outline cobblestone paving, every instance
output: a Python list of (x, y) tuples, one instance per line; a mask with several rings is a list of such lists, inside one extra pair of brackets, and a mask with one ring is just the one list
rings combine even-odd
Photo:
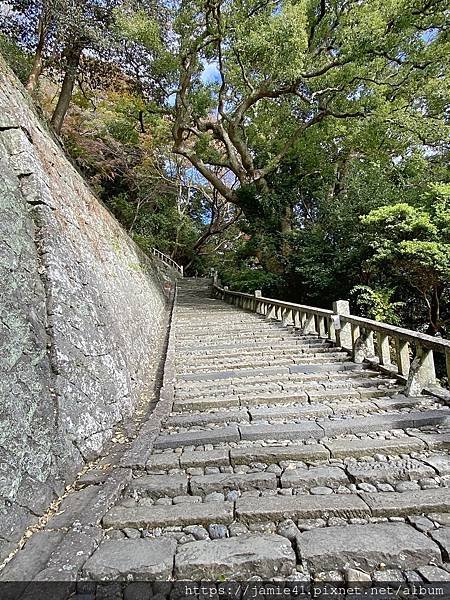
[(41, 579), (59, 578), (63, 572), (76, 579), (112, 580), (281, 578), (302, 581), (434, 581), (450, 579), (449, 409), (432, 396), (406, 398), (395, 379), (349, 360), (348, 355), (325, 340), (293, 330), (210, 298), (206, 281), (182, 281), (174, 314), (175, 389), (159, 419), (144, 426), (131, 451), (125, 452), (106, 480), (94, 472), (87, 476), (43, 530), (35, 534), (0, 575), (5, 580), (26, 572)]

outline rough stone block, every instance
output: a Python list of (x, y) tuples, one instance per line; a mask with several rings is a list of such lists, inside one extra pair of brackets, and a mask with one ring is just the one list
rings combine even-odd
[(247, 464), (254, 462), (261, 462), (269, 464), (277, 463), (281, 461), (302, 461), (306, 462), (310, 461), (329, 460), (329, 452), (324, 446), (317, 444), (309, 444), (307, 445), (272, 446), (241, 448), (232, 448), (230, 452), (231, 462), (234, 465)]
[(193, 503), (168, 506), (154, 506), (150, 507), (138, 506), (131, 508), (115, 507), (108, 512), (103, 519), (103, 524), (105, 528), (112, 527), (120, 530), (127, 527), (134, 528), (147, 528), (181, 526), (193, 524), (207, 525), (211, 523), (227, 524), (233, 522), (233, 504), (229, 502), (211, 502), (209, 503)]
[(142, 581), (155, 580), (167, 580), (172, 576), (173, 564), (177, 541), (165, 538), (163, 539), (148, 539), (104, 541), (83, 566), (83, 575), (91, 580), (98, 581), (113, 581), (122, 580), (129, 581), (138, 580)]
[(155, 454), (150, 457), (146, 464), (146, 469), (150, 472), (155, 471), (175, 469), (180, 468), (179, 454), (173, 453), (162, 453), (160, 454)]
[(369, 456), (373, 454), (378, 454), (391, 455), (422, 451), (425, 447), (424, 442), (418, 438), (408, 437), (387, 440), (379, 439), (341, 439), (324, 442), (324, 445), (330, 450), (332, 458), (339, 458)]
[(218, 450), (200, 451), (184, 451), (180, 457), (180, 464), (182, 468), (214, 466), (220, 467), (221, 466), (229, 466), (230, 462), (229, 451), (224, 449), (216, 449)]
[(242, 440), (258, 440), (262, 439), (271, 440), (290, 440), (314, 438), (319, 438), (323, 436), (323, 430), (314, 422), (304, 422), (306, 423), (285, 424), (267, 425), (263, 424), (259, 425), (239, 426)]
[(260, 489), (277, 489), (277, 479), (275, 473), (263, 473), (233, 474), (229, 474), (225, 473), (191, 477), (190, 481), (190, 485), (192, 493), (198, 495), (205, 495), (216, 491), (225, 492), (231, 490), (240, 490), (242, 491)]
[(129, 489), (138, 493), (138, 495), (153, 498), (158, 498), (164, 496), (172, 497), (186, 494), (188, 487), (188, 478), (184, 475), (146, 475), (132, 480), (129, 485)]
[(448, 488), (436, 488), (438, 489), (418, 490), (413, 490), (406, 493), (365, 493), (361, 494), (361, 498), (365, 501), (370, 508), (373, 516), (407, 516), (407, 515), (437, 512), (450, 512), (450, 496)]
[(351, 478), (356, 482), (370, 482), (375, 481), (379, 482), (394, 483), (400, 480), (410, 480), (431, 477), (435, 475), (434, 470), (429, 466), (415, 459), (404, 459), (402, 460), (391, 460), (388, 462), (372, 462), (364, 464), (350, 465), (347, 466), (347, 471)]
[(348, 478), (344, 470), (338, 467), (312, 467), (309, 469), (304, 469), (286, 470), (281, 477), (281, 487), (286, 488), (293, 488), (305, 490), (315, 486), (327, 486), (332, 488), (345, 484), (349, 482)]
[(287, 539), (277, 535), (254, 535), (250, 534), (221, 540), (193, 542), (180, 547), (175, 558), (175, 577), (180, 579), (219, 580), (223, 578), (244, 579), (255, 576), (266, 578), (289, 575), (295, 567), (295, 554), (290, 543)]
[(28, 582), (32, 580), (36, 574), (44, 569), (50, 556), (64, 536), (64, 532), (60, 531), (36, 531), (26, 543), (24, 547), (19, 551), (0, 573), (0, 581), (7, 581)]
[(193, 446), (223, 442), (234, 442), (240, 440), (238, 428), (234, 426), (227, 426), (229, 427), (218, 428), (207, 430), (197, 431), (159, 436), (155, 442), (154, 447), (158, 449), (172, 448), (176, 448), (188, 445), (193, 445)]
[(317, 528), (300, 534), (297, 538), (297, 546), (300, 557), (314, 571), (328, 571), (341, 569), (347, 566), (355, 567), (370, 571), (375, 570), (381, 562), (388, 568), (412, 569), (420, 565), (427, 564), (433, 560), (440, 562), (441, 558), (438, 546), (426, 536), (408, 525), (399, 523), (383, 523), (370, 525), (356, 525), (340, 527)]
[(422, 460), (429, 465), (441, 476), (450, 475), (450, 457), (447, 455), (432, 455)]
[(239, 498), (236, 503), (236, 514), (242, 521), (250, 523), (261, 521), (279, 521), (287, 519), (306, 519), (325, 518), (334, 516), (346, 518), (353, 518), (366, 517), (370, 515), (370, 511), (367, 505), (356, 495), (347, 495), (333, 494), (325, 496), (314, 496), (305, 494), (293, 496), (278, 496), (259, 498)]
[(450, 561), (450, 527), (444, 527), (437, 530), (430, 531), (430, 534), (434, 541), (438, 544), (442, 551), (443, 557), (445, 561)]

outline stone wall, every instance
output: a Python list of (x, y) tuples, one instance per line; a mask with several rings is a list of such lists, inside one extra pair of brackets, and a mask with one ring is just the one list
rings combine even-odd
[(20, 537), (25, 527), (43, 513), (85, 462), (99, 453), (118, 422), (131, 415), (137, 403), (154, 385), (149, 374), (160, 350), (159, 342), (168, 303), (163, 291), (164, 278), (135, 245), (111, 215), (94, 196), (35, 113), (24, 90), (0, 59), (0, 558), (4, 557)]

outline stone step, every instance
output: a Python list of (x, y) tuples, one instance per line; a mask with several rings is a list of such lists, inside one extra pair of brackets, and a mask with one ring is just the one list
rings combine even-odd
[(273, 490), (277, 489), (277, 478), (274, 473), (266, 472), (259, 472), (255, 473), (247, 473), (243, 474), (225, 473), (197, 476), (190, 477), (190, 489), (192, 494), (196, 496), (205, 496), (213, 492), (219, 492), (225, 494), (232, 490), (246, 491), (253, 490), (265, 490), (269, 489)]
[[(330, 351), (335, 349), (331, 349), (326, 352), (322, 351), (318, 353), (305, 353), (294, 356), (274, 356), (257, 358), (239, 358), (234, 361), (225, 361), (217, 360), (213, 363), (215, 372), (222, 371), (234, 370), (237, 377), (241, 376), (239, 370), (270, 367), (275, 366), (284, 366), (289, 367), (293, 365), (314, 364), (321, 363), (330, 360), (339, 360), (348, 358), (346, 353)], [(187, 374), (207, 373), (211, 372), (211, 364), (202, 364), (204, 363), (192, 364), (181, 360), (180, 363)]]
[[(308, 339), (297, 336), (272, 337), (266, 340), (249, 340), (245, 338), (234, 338), (204, 342), (202, 345), (204, 353), (214, 353), (220, 350), (238, 352), (243, 349), (249, 349), (266, 348), (270, 347), (279, 349), (284, 348), (294, 348), (303, 347), (307, 344), (312, 343)], [(181, 344), (177, 346), (177, 352), (182, 352), (185, 354), (202, 352), (199, 348), (198, 344)], [(312, 337), (311, 340), (317, 341), (318, 337)]]
[(313, 403), (330, 402), (337, 402), (357, 398), (370, 398), (378, 408), (386, 410), (411, 407), (417, 404), (425, 402), (425, 398), (418, 398), (408, 402), (390, 400), (388, 396), (397, 395), (400, 388), (391, 384), (371, 386), (369, 382), (362, 381), (363, 385), (357, 380), (353, 386), (340, 386), (341, 382), (337, 382), (338, 388), (331, 387), (334, 383), (326, 384), (313, 382), (303, 385), (298, 383), (289, 385), (271, 382), (259, 385), (252, 384), (248, 385), (244, 380), (241, 385), (237, 384), (231, 385), (225, 388), (210, 390), (203, 388), (196, 393), (192, 390), (186, 391), (177, 391), (175, 395), (176, 402), (188, 402), (193, 399), (197, 403), (204, 401), (209, 403), (214, 400), (235, 396), (239, 398), (242, 406), (289, 404), (296, 403), (303, 403), (309, 400)]
[(368, 573), (372, 573), (383, 565), (382, 569), (414, 569), (419, 566), (431, 563), (440, 563), (442, 559), (439, 547), (435, 542), (409, 525), (402, 523), (380, 523), (374, 524), (319, 528), (304, 532), (297, 536), (296, 543), (299, 557), (310, 568), (313, 573), (327, 571), (341, 571), (347, 568), (361, 569)]
[(224, 357), (231, 356), (238, 356), (255, 353), (263, 353), (267, 351), (275, 350), (278, 352), (299, 352), (303, 350), (307, 351), (310, 348), (339, 348), (327, 340), (314, 338), (310, 339), (303, 339), (295, 337), (287, 341), (281, 341), (277, 339), (270, 340), (270, 343), (246, 342), (244, 340), (239, 344), (234, 343), (211, 345), (211, 347), (194, 345), (189, 349), (181, 347), (177, 347), (177, 352), (187, 358), (198, 359), (213, 357), (219, 355)]
[[(354, 382), (363, 381), (362, 385), (375, 385), (369, 381), (397, 381), (382, 375), (378, 372), (370, 369), (365, 365), (354, 365), (358, 368), (350, 370), (324, 371), (308, 373), (291, 373), (281, 378), (276, 374), (267, 374), (263, 377), (247, 377), (244, 382), (250, 386), (270, 384), (275, 384), (279, 385), (279, 389), (288, 388), (293, 385), (309, 387), (319, 387), (327, 385), (335, 385), (337, 386), (346, 385), (352, 386)], [(175, 381), (175, 387), (177, 394), (200, 394), (205, 389), (211, 395), (211, 387), (208, 381), (185, 382)], [(227, 390), (234, 384), (243, 383), (236, 375), (233, 379), (222, 381), (219, 380), (214, 383), (214, 394), (218, 393), (222, 390)], [(342, 367), (342, 362), (337, 364)]]
[(407, 492), (394, 492), (362, 493), (361, 497), (370, 509), (371, 513), (374, 517), (405, 516), (417, 514), (440, 513), (446, 513), (450, 512), (450, 494), (448, 488), (435, 488), (437, 489), (415, 490), (411, 490)]
[(83, 567), (83, 577), (90, 581), (129, 581), (133, 580), (142, 581), (167, 580), (172, 577), (174, 560), (176, 549), (176, 541), (165, 538), (161, 539), (156, 538), (152, 539), (124, 540), (104, 540), (93, 554), (85, 563)]
[(187, 414), (172, 414), (165, 420), (164, 425), (167, 427), (181, 427), (200, 426), (215, 423), (222, 423), (249, 422), (250, 418), (248, 411), (243, 409), (237, 410), (220, 411), (208, 412), (190, 412)]
[(334, 353), (341, 351), (341, 349), (331, 345), (323, 345), (305, 346), (296, 346), (293, 348), (268, 348), (258, 351), (249, 351), (230, 354), (231, 353), (223, 354), (219, 352), (208, 355), (196, 355), (192, 357), (185, 354), (180, 355), (177, 362), (179, 364), (193, 366), (214, 366), (215, 362), (234, 364), (244, 361), (246, 362), (266, 359), (271, 360), (282, 358), (294, 358)]
[(230, 453), (231, 465), (241, 465), (260, 462), (261, 463), (271, 464), (278, 463), (282, 461), (296, 461), (309, 462), (325, 460), (329, 460), (329, 452), (323, 445), (317, 444), (307, 444), (303, 445), (273, 446), (254, 446), (239, 448), (231, 448)]
[(408, 458), (406, 459), (400, 459), (384, 461), (375, 461), (367, 463), (347, 464), (346, 470), (352, 482), (359, 483), (368, 483), (377, 482), (393, 484), (399, 481), (412, 480), (416, 480), (435, 477), (437, 472), (431, 467), (416, 459)]
[(317, 467), (290, 469), (286, 469), (281, 477), (281, 488), (291, 488), (296, 490), (305, 491), (315, 487), (325, 487), (333, 489), (337, 489), (338, 487), (349, 483), (349, 479), (344, 469), (336, 466), (323, 466)]
[(199, 581), (222, 581), (226, 578), (234, 580), (247, 579), (253, 577), (266, 578), (289, 576), (296, 565), (296, 558), (295, 553), (289, 541), (282, 536), (269, 534), (249, 534), (249, 535), (210, 541), (198, 541), (183, 545), (179, 549), (175, 557), (175, 578), (183, 580), (192, 579)]
[(403, 436), (405, 437), (397, 437), (393, 439), (346, 439), (328, 440), (323, 443), (330, 453), (332, 458), (341, 459), (351, 457), (358, 458), (364, 456), (371, 456), (375, 454), (391, 455), (406, 454), (413, 452), (420, 452), (424, 450), (426, 446), (422, 440), (416, 437)]
[(360, 439), (339, 439), (326, 441), (322, 444), (310, 443), (300, 445), (294, 444), (283, 446), (272, 445), (243, 447), (193, 451), (185, 450), (180, 454), (173, 452), (164, 452), (160, 454), (153, 454), (147, 464), (147, 471), (157, 471), (192, 467), (248, 465), (254, 463), (277, 464), (281, 462), (301, 462), (312, 464), (318, 461), (328, 461), (330, 457), (341, 459), (368, 457), (375, 455), (397, 456), (402, 454), (419, 453), (426, 449), (426, 443), (421, 438), (406, 436), (389, 439), (372, 438)]
[(172, 497), (187, 495), (188, 491), (188, 477), (185, 475), (175, 475), (171, 474), (170, 476), (164, 475), (146, 475), (133, 479), (128, 485), (128, 490), (132, 495), (136, 495), (140, 497), (148, 497), (153, 499), (157, 499), (163, 497)]
[(218, 370), (198, 373), (184, 372), (179, 374), (178, 379), (181, 381), (211, 381), (225, 379), (255, 377), (260, 376), (263, 378), (268, 375), (272, 375), (285, 376), (291, 373), (309, 373), (324, 370), (329, 371), (335, 369), (337, 364), (341, 364), (343, 370), (359, 367), (353, 363), (349, 363), (347, 354), (343, 352), (342, 353), (325, 357), (314, 357), (302, 359), (302, 362), (289, 366), (282, 366), (251, 368), (245, 368), (238, 370)]
[(142, 506), (137, 504), (133, 507), (115, 506), (103, 517), (103, 527), (108, 528), (120, 529), (129, 528), (135, 528), (179, 527), (193, 524), (197, 524), (206, 526), (212, 523), (223, 524), (230, 524), (234, 518), (234, 506), (232, 502), (208, 502), (206, 503), (190, 503), (171, 505)]
[[(230, 380), (215, 381), (213, 389), (209, 381), (187, 382), (176, 386), (175, 395), (177, 399), (202, 398), (218, 397), (235, 393), (251, 395), (257, 391), (262, 392), (282, 392), (286, 394), (294, 394), (299, 393), (302, 397), (306, 397), (306, 392), (313, 390), (348, 389), (384, 386), (392, 387), (392, 380), (379, 377), (355, 377), (343, 378), (337, 377), (331, 380), (329, 373), (318, 373), (299, 377), (297, 374), (282, 378), (277, 375), (264, 377), (259, 382), (253, 377), (242, 379), (236, 377)], [(398, 401), (398, 407), (403, 408), (413, 404), (418, 400), (412, 399), (408, 402)]]
[[(283, 420), (292, 420), (297, 421), (307, 419), (312, 419), (331, 415), (350, 414), (368, 414), (379, 409), (375, 403), (366, 401), (349, 403), (344, 402), (337, 402), (331, 406), (319, 403), (309, 404), (304, 402), (303, 404), (287, 403), (285, 405), (279, 404), (270, 407), (258, 405), (254, 406), (249, 403), (249, 409), (229, 410), (200, 411), (206, 406), (200, 405), (183, 411), (183, 403), (174, 403), (174, 413), (166, 419), (164, 424), (165, 428), (186, 427), (197, 427), (210, 424), (247, 422)], [(292, 400), (297, 399), (293, 396)]]
[(369, 506), (356, 494), (343, 494), (317, 495), (301, 494), (293, 496), (250, 497), (240, 498), (236, 501), (236, 517), (244, 523), (279, 522), (286, 519), (313, 519), (333, 517), (352, 518), (362, 518), (371, 516)]
[(191, 431), (183, 433), (179, 433), (166, 435), (161, 435), (154, 441), (154, 449), (176, 448), (190, 445), (194, 446), (224, 442), (236, 442), (240, 440), (239, 429), (235, 426), (224, 427), (200, 431)]
[(338, 348), (330, 342), (326, 340), (312, 339), (314, 340), (294, 341), (291, 343), (277, 344), (279, 343), (267, 344), (247, 344), (236, 347), (216, 348), (208, 348), (203, 351), (197, 347), (190, 351), (180, 351), (179, 354), (184, 359), (195, 362), (202, 361), (214, 361), (218, 356), (224, 359), (250, 355), (257, 356), (263, 356), (269, 353), (290, 354), (301, 352), (315, 351), (318, 352), (324, 348)]
[(213, 444), (221, 442), (236, 442), (240, 440), (295, 440), (318, 439), (351, 433), (368, 433), (395, 429), (418, 428), (433, 425), (443, 424), (448, 422), (450, 412), (448, 409), (413, 411), (407, 413), (397, 413), (348, 418), (323, 419), (316, 421), (307, 421), (302, 423), (256, 424), (211, 428), (211, 429), (159, 435), (153, 447), (162, 449), (167, 448), (175, 448), (188, 445), (197, 446), (207, 443)]

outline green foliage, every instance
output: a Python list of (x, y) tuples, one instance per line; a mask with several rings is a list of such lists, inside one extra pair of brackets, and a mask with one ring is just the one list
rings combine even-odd
[(8, 37), (2, 33), (0, 33), (0, 53), (4, 58), (7, 63), (23, 84), (26, 83), (31, 67), (32, 60), (30, 55), (29, 55), (22, 50), (12, 41)]
[(350, 297), (354, 303), (358, 312), (361, 316), (380, 321), (389, 323), (393, 325), (398, 325), (402, 322), (399, 312), (404, 306), (404, 302), (394, 302), (392, 299), (395, 293), (395, 289), (385, 288), (374, 289), (369, 286), (361, 285), (357, 285), (350, 291)]
[(238, 270), (227, 269), (221, 270), (219, 274), (222, 284), (227, 286), (231, 289), (247, 293), (252, 293), (256, 290), (261, 290), (264, 295), (269, 295), (278, 289), (281, 283), (280, 278), (273, 274), (260, 269), (253, 268), (242, 268)]

